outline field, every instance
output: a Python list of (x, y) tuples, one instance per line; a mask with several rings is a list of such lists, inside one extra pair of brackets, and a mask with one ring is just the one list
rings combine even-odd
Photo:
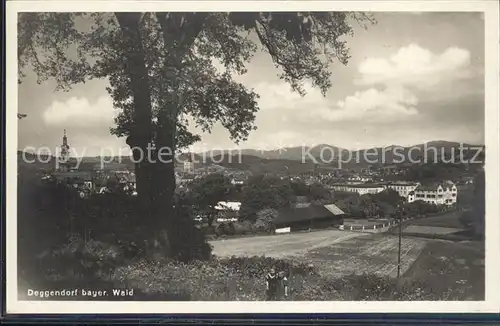
[(243, 256), (262, 256), (279, 258), (281, 257), (300, 256), (305, 254), (311, 249), (328, 246), (337, 243), (364, 235), (360, 233), (353, 233), (336, 230), (321, 230), (323, 231), (303, 232), (271, 236), (259, 236), (212, 241), (213, 251), (215, 255), (220, 257)]
[(441, 227), (463, 229), (463, 226), (460, 221), (460, 215), (463, 211), (458, 210), (439, 215), (425, 218), (410, 220), (412, 221), (408, 224), (415, 225)]
[(461, 298), (461, 300), (484, 300), (485, 294), (485, 269), (484, 242), (478, 242), (463, 243), (439, 241), (429, 241), (419, 257), (415, 262), (407, 271), (403, 277), (407, 280), (421, 280), (425, 282), (425, 286), (431, 288), (436, 294), (440, 294), (442, 300), (450, 300), (450, 298)]
[[(469, 240), (475, 237), (469, 230), (467, 230), (460, 220), (461, 215), (465, 212), (461, 210), (457, 210), (440, 215), (424, 218), (411, 220), (403, 224), (403, 234), (406, 236), (425, 237), (446, 240), (453, 240), (457, 241), (462, 240)], [(393, 235), (397, 233), (397, 228), (392, 230)]]
[[(311, 250), (303, 257), (306, 261), (315, 265), (323, 275), (337, 277), (345, 275), (355, 274), (360, 275), (366, 273), (373, 273), (374, 275), (396, 277), (397, 276), (398, 244), (398, 237), (384, 234), (371, 234), (349, 239), (331, 246)], [(401, 245), (401, 275), (405, 272), (418, 257), (427, 243), (427, 240), (415, 238), (403, 238)]]
[[(310, 263), (316, 267), (320, 273), (326, 276), (339, 276), (352, 274), (373, 273), (379, 275), (385, 275), (393, 277), (397, 275), (398, 238), (392, 235), (382, 234), (369, 234), (332, 230), (325, 231), (307, 232), (286, 235), (248, 238), (215, 241), (211, 243), (214, 247), (214, 254), (221, 257), (240, 256), (261, 256), (281, 258), (287, 258), (297, 261)], [(401, 271), (404, 272), (417, 258), (427, 241), (423, 239), (408, 238), (402, 240), (402, 262)]]
[(434, 226), (416, 225), (409, 225), (404, 229), (404, 233), (409, 234), (431, 234), (440, 235), (455, 234), (455, 233), (463, 231), (462, 229), (453, 228), (441, 227)]

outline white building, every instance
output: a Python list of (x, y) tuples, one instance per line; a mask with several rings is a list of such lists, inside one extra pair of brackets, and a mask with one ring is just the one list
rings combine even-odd
[(421, 183), (403, 182), (396, 182), (392, 183), (386, 185), (387, 188), (392, 190), (397, 191), (400, 196), (405, 198), (409, 201), (409, 196), (420, 184)]
[(373, 180), (373, 179), (369, 177), (357, 175), (353, 175), (347, 179), (347, 183), (352, 184), (360, 184), (370, 182), (374, 181)]
[(352, 192), (357, 193), (360, 195), (370, 194), (374, 194), (379, 193), (385, 190), (387, 188), (383, 185), (377, 184), (338, 184), (336, 185), (331, 186), (331, 190), (337, 191)]
[(218, 217), (216, 218), (217, 222), (234, 222), (238, 220), (239, 212), (241, 206), (241, 202), (228, 202), (220, 201), (215, 207), (215, 208), (218, 212)]
[(183, 167), (184, 173), (193, 173), (194, 171), (194, 162), (193, 162), (190, 160), (185, 160), (183, 163)]
[(410, 196), (408, 202), (418, 201), (418, 200), (438, 205), (452, 205), (456, 203), (457, 199), (458, 191), (456, 186), (452, 181), (448, 181), (439, 184), (427, 185), (421, 185), (417, 187), (412, 195), (412, 200), (410, 201)]
[(231, 184), (234, 185), (244, 185), (245, 181), (245, 179), (241, 177), (233, 177), (231, 180)]

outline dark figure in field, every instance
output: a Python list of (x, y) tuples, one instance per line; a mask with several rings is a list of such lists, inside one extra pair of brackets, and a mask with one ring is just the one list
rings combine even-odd
[(287, 282), (288, 282), (287, 278), (283, 272), (279, 273), (276, 272), (276, 269), (273, 268), (266, 276), (266, 280), (267, 298), (268, 301), (273, 301), (280, 300), (283, 298), (288, 296), (288, 286)]

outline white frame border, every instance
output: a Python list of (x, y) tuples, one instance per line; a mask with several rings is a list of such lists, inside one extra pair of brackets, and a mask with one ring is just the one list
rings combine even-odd
[[(163, 313), (175, 314), (188, 313), (332, 313), (413, 313), (417, 312), (438, 313), (498, 313), (500, 309), (500, 271), (498, 263), (500, 259), (499, 186), (499, 74), (499, 2), (486, 0), (470, 1), (454, 1), (264, 1), (6, 1), (6, 33), (7, 105), (6, 120), (7, 184), (6, 202), (7, 278), (6, 312), (15, 314), (32, 313), (40, 314), (83, 313), (118, 313), (122, 314)], [(474, 11), (485, 12), (485, 139), (487, 151), (485, 167), (487, 180), (486, 187), (486, 300), (478, 302), (296, 302), (157, 302), (17, 301), (17, 220), (17, 154), (17, 107), (17, 13), (21, 11), (64, 11), (69, 12), (84, 11), (261, 11), (308, 11), (313, 10), (386, 11)]]

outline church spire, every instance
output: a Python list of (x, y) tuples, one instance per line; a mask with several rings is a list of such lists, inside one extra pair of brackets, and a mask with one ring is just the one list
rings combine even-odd
[(64, 171), (69, 169), (67, 165), (69, 162), (70, 152), (70, 148), (67, 141), (66, 129), (64, 129), (63, 137), (63, 141), (62, 145), (60, 149), (60, 165), (59, 169)]

